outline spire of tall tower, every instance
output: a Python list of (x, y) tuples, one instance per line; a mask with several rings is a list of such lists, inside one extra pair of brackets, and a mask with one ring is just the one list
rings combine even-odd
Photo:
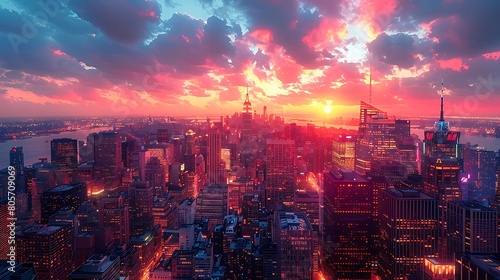
[(249, 86), (247, 81), (247, 86), (246, 97), (245, 102), (249, 102)]
[(370, 65), (369, 82), (369, 104), (372, 105), (372, 72), (371, 59), (370, 61)]
[(444, 122), (444, 80), (442, 77), (442, 81), (441, 96), (440, 119), (439, 121), (442, 122)]

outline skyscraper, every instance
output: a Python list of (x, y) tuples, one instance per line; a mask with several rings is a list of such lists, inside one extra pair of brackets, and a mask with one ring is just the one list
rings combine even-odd
[(436, 157), (458, 157), (458, 147), (460, 136), (460, 132), (449, 131), (449, 122), (444, 120), (444, 102), (443, 89), (441, 92), (441, 104), (440, 119), (435, 124), (435, 129), (431, 131), (425, 131), (424, 134), (423, 148), (422, 163), (422, 174), (425, 182), (427, 179), (428, 174), (425, 170), (429, 169), (429, 165), (433, 164), (435, 163), (431, 160)]
[(317, 238), (305, 213), (301, 212), (285, 212), (277, 211), (275, 215), (275, 222), (276, 242), (278, 245), (278, 266), (280, 279), (297, 279), (312, 280), (313, 264), (313, 239)]
[(355, 156), (356, 136), (342, 134), (332, 141), (332, 161), (335, 167), (339, 169), (354, 169), (355, 165)]
[(71, 226), (34, 226), (17, 237), (17, 254), (19, 263), (30, 262), (34, 263), (39, 279), (67, 280), (69, 275), (73, 269), (72, 229)]
[(23, 170), (24, 166), (24, 158), (23, 147), (13, 147), (10, 151), (10, 166), (14, 166), (17, 172)]
[(131, 236), (135, 236), (142, 235), (146, 231), (152, 229), (153, 225), (152, 204), (153, 206), (153, 187), (146, 181), (137, 181), (131, 183), (128, 190), (129, 208), (129, 213), (131, 230), (130, 232)]
[(371, 160), (392, 160), (398, 157), (398, 152), (396, 142), (395, 118), (386, 116), (388, 114), (364, 102), (361, 102), (360, 111), (360, 122), (358, 132), (358, 136), (356, 144), (355, 163), (355, 171), (359, 174), (364, 175), (371, 169)]
[(248, 86), (245, 101), (243, 105), (242, 116), (242, 127), (241, 141), (242, 143), (251, 141), (250, 140), (252, 135), (252, 107), (251, 103), (249, 100)]
[(60, 185), (54, 188), (43, 191), (42, 195), (40, 199), (41, 205), (41, 223), (46, 224), (48, 221), (50, 216), (58, 212), (61, 208), (65, 207), (69, 207), (75, 212), (83, 202), (87, 200), (87, 185), (83, 182), (75, 182), (70, 184), (64, 185)]
[(449, 260), (451, 256), (448, 256), (446, 232), (447, 223), (446, 218), (447, 208), (448, 202), (459, 201), (462, 199), (462, 195), (460, 187), (460, 166), (457, 158), (449, 157), (444, 157), (442, 158), (429, 158), (427, 167), (422, 172), (426, 174), (424, 184), (424, 192), (438, 200), (439, 208), (438, 218), (439, 222), (438, 243), (438, 255), (441, 260)]
[(489, 203), (495, 201), (496, 174), (497, 168), (497, 160), (495, 151), (490, 151), (479, 148), (465, 148), (463, 151), (463, 161), (464, 159), (463, 171), (470, 175), (469, 182), (469, 199), (473, 200), (482, 201), (484, 205), (489, 205)]
[(479, 253), (497, 253), (497, 238), (498, 226), (497, 211), (493, 209), (485, 207), (477, 203), (463, 202), (450, 202), (448, 205), (447, 214), (448, 250), (449, 256), (453, 258), (455, 254), (460, 252)]
[(221, 141), (221, 135), (219, 129), (213, 128), (209, 130), (208, 136), (207, 163), (207, 180), (209, 184), (220, 184), (225, 183), (223, 179), (223, 173), (224, 171), (221, 158), (221, 148), (222, 150)]
[(123, 168), (121, 145), (121, 135), (115, 132), (102, 132), (94, 135), (93, 150), (94, 148), (94, 158), (95, 164), (99, 171), (102, 178), (104, 178), (107, 189), (111, 191), (118, 187), (119, 177)]
[(99, 227), (102, 229), (109, 227), (111, 231), (116, 244), (119, 245), (128, 245), (130, 237), (129, 210), (129, 206), (125, 204), (123, 200), (123, 196), (119, 195), (120, 196), (107, 197), (103, 198), (99, 203), (99, 210), (98, 214), (99, 220)]
[(324, 232), (322, 241), (324, 258), (323, 267), (326, 275), (334, 275), (339, 279), (370, 279), (372, 262), (375, 254), (373, 248), (374, 238), (377, 228), (372, 215), (374, 211), (374, 190), (373, 183), (367, 180), (352, 170), (345, 170), (335, 171), (331, 170), (323, 173), (324, 177), (323, 189), (324, 193)]
[(285, 139), (266, 139), (266, 189), (268, 193), (266, 201), (266, 205), (268, 208), (282, 203), (287, 206), (291, 206), (293, 203), (295, 183), (296, 183), (296, 172), (297, 164), (295, 144), (295, 140)]
[(78, 150), (77, 139), (61, 138), (59, 139), (53, 139), (51, 142), (51, 162), (54, 166), (59, 167), (76, 167), (78, 164)]
[(437, 252), (437, 213), (438, 205), (437, 200), (416, 190), (404, 189), (386, 189), (381, 192), (379, 210), (380, 238), (379, 271), (382, 279), (405, 279), (404, 276), (421, 276), (424, 257), (434, 257)]

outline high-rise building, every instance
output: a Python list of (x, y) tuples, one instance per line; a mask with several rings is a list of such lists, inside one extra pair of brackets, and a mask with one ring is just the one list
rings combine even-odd
[(75, 211), (81, 204), (87, 200), (87, 188), (85, 182), (75, 182), (70, 184), (64, 185), (60, 185), (54, 188), (43, 191), (42, 195), (40, 199), (41, 207), (41, 223), (46, 224), (48, 221), (50, 216), (58, 212), (62, 207), (68, 207)]
[(73, 269), (72, 226), (35, 226), (27, 230), (17, 237), (17, 260), (22, 263), (30, 262), (34, 263), (39, 279), (67, 280)]
[(201, 191), (196, 199), (196, 208), (195, 221), (201, 221), (201, 219), (206, 218), (209, 220), (208, 228), (208, 232), (212, 232), (213, 228), (217, 225), (224, 223), (224, 218), (228, 213), (228, 185), (221, 185), (211, 184), (204, 187)]
[(332, 147), (332, 162), (335, 168), (342, 169), (354, 169), (355, 158), (355, 154), (356, 136), (350, 135), (340, 134), (337, 138), (333, 140)]
[(484, 205), (489, 205), (489, 203), (495, 201), (496, 174), (497, 170), (497, 160), (495, 151), (490, 151), (479, 148), (465, 148), (463, 151), (463, 158), (464, 162), (463, 171), (470, 175), (469, 182), (469, 199), (473, 200), (482, 201)]
[(427, 171), (429, 168), (428, 166), (433, 164), (436, 162), (432, 158), (441, 157), (458, 157), (458, 148), (460, 136), (460, 132), (450, 131), (449, 122), (444, 120), (444, 102), (443, 89), (441, 95), (441, 104), (440, 119), (436, 122), (434, 131), (424, 131), (423, 151), (422, 158), (422, 174), (424, 178), (424, 182), (428, 181), (427, 176), (429, 175)]
[(340, 279), (370, 279), (372, 264), (375, 254), (373, 249), (374, 237), (378, 230), (372, 215), (374, 211), (374, 190), (373, 183), (367, 180), (352, 170), (343, 170), (337, 171), (330, 170), (323, 173), (324, 177), (323, 187), (324, 199), (324, 226), (322, 242), (323, 246), (323, 269), (326, 275), (332, 275)]
[(104, 179), (105, 183), (106, 191), (114, 191), (118, 186), (120, 177), (123, 167), (121, 145), (121, 135), (115, 132), (101, 132), (94, 135), (93, 147), (95, 164), (99, 172), (100, 176)]
[(129, 208), (129, 213), (131, 230), (130, 232), (131, 236), (136, 236), (144, 234), (145, 231), (152, 229), (153, 225), (152, 204), (153, 206), (153, 187), (146, 181), (137, 181), (131, 183), (128, 190)]
[(176, 280), (179, 279), (193, 279), (194, 267), (194, 255), (196, 254), (196, 250), (176, 250), (172, 256), (172, 279)]
[(160, 143), (169, 143), (170, 139), (169, 129), (158, 129), (157, 132), (157, 142)]
[(409, 120), (405, 120), (397, 119), (395, 122), (395, 130), (396, 142), (398, 145), (406, 138), (410, 136), (410, 122)]
[(224, 172), (223, 165), (221, 166), (222, 162), (221, 155), (221, 148), (222, 150), (221, 141), (221, 135), (219, 129), (215, 128), (216, 129), (210, 129), (208, 135), (207, 163), (206, 161), (207, 168), (207, 180), (209, 184), (221, 184), (225, 183), (224, 180), (224, 175), (223, 177)]
[(471, 253), (465, 252), (458, 254), (455, 258), (455, 279), (466, 280), (474, 280), (478, 279), (485, 280), (489, 280), (500, 279), (500, 258), (497, 254), (493, 254)]
[(412, 276), (416, 277), (422, 275), (422, 268), (425, 257), (434, 257), (437, 253), (437, 213), (438, 205), (437, 200), (427, 195), (416, 190), (390, 188), (381, 192), (379, 208), (380, 238), (379, 271), (382, 279), (406, 279), (405, 276)]
[(407, 137), (398, 143), (399, 161), (405, 166), (407, 174), (420, 174), (420, 151), (418, 147), (418, 138), (411, 137)]
[(177, 207), (177, 227), (179, 227), (183, 225), (184, 224), (193, 224), (195, 220), (196, 206), (196, 199), (184, 199)]
[(23, 170), (24, 166), (24, 158), (23, 147), (13, 147), (10, 151), (9, 160), (10, 158), (10, 166), (16, 167), (15, 168), (15, 169), (19, 174), (19, 171)]
[(109, 227), (111, 231), (116, 244), (119, 245), (128, 245), (130, 237), (130, 231), (129, 206), (124, 203), (123, 199), (123, 195), (106, 197), (105, 197), (100, 200), (99, 205), (99, 227), (103, 229)]
[(358, 174), (365, 175), (371, 168), (371, 164), (372, 160), (392, 160), (398, 157), (398, 154), (396, 142), (395, 118), (386, 116), (388, 114), (364, 102), (361, 102), (360, 111), (360, 121), (356, 145), (355, 160), (355, 170)]
[(394, 187), (398, 182), (406, 178), (406, 168), (402, 163), (395, 161), (390, 160), (390, 161), (373, 160), (371, 164), (371, 172), (385, 177), (390, 187)]
[(10, 235), (10, 229), (8, 226), (11, 222), (7, 219), (10, 217), (8, 209), (8, 200), (6, 199), (0, 199), (0, 238), (3, 242), (0, 242), (0, 256), (1, 254), (3, 260), (3, 258), (8, 258), (7, 256), (10, 252), (10, 244), (8, 243), (8, 239)]
[(459, 201), (462, 199), (462, 195), (460, 187), (460, 166), (457, 158), (449, 157), (445, 157), (441, 158), (434, 158), (428, 159), (428, 164), (422, 173), (428, 174), (424, 178), (424, 192), (438, 200), (439, 207), (438, 214), (439, 227), (438, 236), (438, 256), (440, 260), (449, 260), (451, 256), (448, 254), (446, 232), (447, 223), (446, 218), (447, 208), (448, 202)]
[(194, 172), (195, 170), (195, 157), (198, 152), (199, 154), (199, 148), (197, 152), (197, 141), (196, 134), (193, 130), (188, 130), (185, 135), (185, 139), (186, 145), (185, 143), (184, 162), (186, 171), (190, 172)]
[(266, 190), (268, 190), (266, 205), (267, 208), (272, 208), (279, 204), (283, 204), (287, 206), (293, 205), (294, 191), (296, 180), (297, 159), (296, 156), (295, 141), (288, 139), (266, 139)]
[(249, 102), (249, 98), (248, 87), (247, 90), (245, 101), (243, 105), (242, 116), (242, 123), (243, 125), (241, 137), (241, 141), (242, 143), (250, 141), (252, 136), (252, 128), (253, 124), (252, 115), (252, 106), (250, 100)]
[(78, 147), (76, 139), (64, 138), (54, 139), (51, 142), (51, 163), (56, 167), (76, 167), (78, 164)]
[(86, 279), (91, 280), (116, 280), (120, 279), (120, 256), (112, 256), (99, 254), (95, 254), (87, 260), (79, 267), (69, 275), (69, 280), (81, 280)]
[(297, 279), (312, 280), (313, 264), (313, 239), (317, 237), (305, 213), (301, 212), (286, 212), (276, 211), (275, 216), (275, 224), (276, 242), (278, 245), (278, 267), (280, 279)]
[(477, 203), (465, 202), (449, 202), (447, 210), (447, 219), (448, 253), (450, 257), (459, 252), (482, 253), (497, 253), (498, 214), (496, 210), (485, 207)]

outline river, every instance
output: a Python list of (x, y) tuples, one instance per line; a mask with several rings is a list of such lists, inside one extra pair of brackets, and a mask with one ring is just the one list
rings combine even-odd
[(40, 136), (27, 139), (22, 139), (10, 140), (0, 143), (0, 169), (7, 167), (9, 164), (9, 158), (10, 150), (15, 146), (19, 146), (23, 147), (24, 158), (24, 162), (26, 166), (30, 165), (37, 162), (39, 157), (47, 157), (50, 162), (50, 141), (59, 138), (68, 138), (75, 139), (79, 141), (86, 141), (87, 136), (91, 133), (109, 130), (113, 127), (100, 127), (95, 129), (62, 132), (59, 134), (53, 134), (45, 136)]

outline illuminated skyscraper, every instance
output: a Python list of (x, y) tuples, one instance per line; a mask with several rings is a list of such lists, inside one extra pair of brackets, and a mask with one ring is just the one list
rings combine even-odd
[(428, 165), (433, 164), (432, 158), (437, 157), (458, 157), (458, 147), (460, 136), (460, 132), (449, 131), (449, 122), (444, 120), (444, 102), (443, 89), (441, 92), (441, 108), (439, 121), (435, 123), (436, 128), (432, 131), (425, 131), (423, 144), (422, 167), (422, 173), (425, 183), (429, 174), (425, 170), (429, 169)]
[(372, 261), (375, 255), (373, 238), (377, 230), (372, 214), (374, 210), (374, 192), (373, 183), (367, 180), (352, 170), (341, 170), (337, 172), (333, 171), (324, 172), (324, 181), (323, 185), (324, 197), (324, 226), (322, 242), (324, 259), (323, 266), (326, 275), (335, 275), (336, 279), (370, 279)]
[(102, 199), (99, 203), (99, 227), (102, 228), (110, 227), (115, 241), (117, 245), (129, 244), (130, 235), (129, 212), (129, 206), (125, 204), (123, 200), (123, 196), (119, 195), (121, 196), (106, 197)]
[(438, 243), (438, 255), (441, 260), (449, 260), (450, 256), (448, 255), (447, 246), (446, 230), (447, 226), (446, 218), (447, 208), (447, 202), (458, 201), (462, 200), (462, 195), (460, 187), (460, 166), (458, 160), (452, 157), (444, 157), (442, 158), (432, 158), (427, 161), (429, 163), (423, 171), (427, 175), (424, 184), (424, 192), (429, 195), (437, 199), (439, 204), (439, 209), (438, 218), (439, 222)]
[(275, 215), (275, 222), (276, 242), (278, 245), (278, 267), (280, 279), (297, 279), (312, 280), (313, 262), (313, 239), (317, 238), (305, 213), (301, 212), (285, 212), (277, 211)]
[(54, 166), (59, 167), (76, 167), (78, 164), (78, 148), (76, 139), (63, 138), (59, 139), (53, 139), (51, 142), (51, 162)]
[(54, 188), (47, 190), (43, 191), (42, 195), (40, 199), (41, 205), (41, 223), (45, 225), (48, 221), (50, 216), (58, 212), (62, 208), (66, 206), (70, 208), (75, 212), (83, 202), (87, 200), (87, 185), (83, 182), (75, 182), (67, 185), (60, 185)]
[(10, 151), (10, 166), (14, 166), (17, 172), (23, 170), (24, 166), (24, 158), (23, 147), (13, 147)]
[(131, 183), (128, 190), (130, 224), (131, 228), (130, 232), (131, 236), (135, 236), (142, 235), (146, 231), (152, 229), (153, 225), (152, 204), (153, 206), (153, 187), (146, 181), (138, 181)]
[(343, 135), (339, 135), (337, 139), (333, 140), (332, 151), (332, 161), (335, 167), (339, 169), (354, 169), (355, 157), (356, 136), (341, 134)]
[(266, 206), (271, 208), (275, 205), (283, 203), (284, 205), (291, 206), (293, 203), (297, 164), (295, 144), (295, 140), (283, 139), (266, 139), (266, 181), (268, 193), (266, 201)]
[(455, 254), (460, 252), (479, 253), (497, 253), (497, 234), (498, 230), (497, 226), (498, 222), (497, 218), (498, 214), (496, 210), (485, 207), (477, 203), (461, 202), (452, 202), (448, 204), (447, 215), (448, 247), (448, 254), (453, 258)]
[(34, 263), (39, 279), (66, 280), (73, 269), (72, 226), (34, 226), (20, 235), (16, 237), (17, 241), (17, 257), (19, 262), (29, 262)]
[(415, 190), (405, 189), (387, 189), (381, 192), (379, 210), (380, 236), (379, 273), (382, 279), (406, 279), (405, 276), (419, 276), (422, 272), (422, 266), (424, 262), (424, 257), (434, 257), (437, 252), (437, 211), (438, 205), (437, 200), (427, 195)]
[(241, 141), (242, 143), (251, 141), (250, 140), (252, 135), (252, 107), (251, 103), (249, 100), (248, 86), (245, 101), (243, 105), (242, 116), (242, 121), (243, 127), (241, 137)]
[(221, 135), (219, 129), (210, 129), (208, 135), (207, 164), (206, 162), (207, 168), (207, 180), (209, 184), (220, 184), (224, 183), (224, 171), (221, 158)]
[(94, 158), (95, 164), (99, 171), (102, 178), (104, 178), (107, 190), (113, 190), (118, 187), (119, 177), (123, 168), (121, 145), (121, 135), (115, 132), (102, 132), (94, 135), (93, 150), (94, 148)]
[(482, 201), (484, 205), (489, 205), (489, 203), (495, 201), (495, 188), (496, 182), (497, 160), (495, 151), (490, 151), (479, 148), (465, 148), (463, 151), (463, 157), (464, 161), (463, 172), (470, 174), (469, 185), (469, 199), (473, 200)]
[(355, 171), (359, 174), (364, 175), (371, 169), (371, 160), (393, 160), (398, 157), (398, 154), (396, 142), (396, 126), (395, 119), (386, 115), (388, 114), (364, 102), (361, 102), (360, 111), (360, 122), (358, 132), (358, 136), (356, 144), (355, 163)]

